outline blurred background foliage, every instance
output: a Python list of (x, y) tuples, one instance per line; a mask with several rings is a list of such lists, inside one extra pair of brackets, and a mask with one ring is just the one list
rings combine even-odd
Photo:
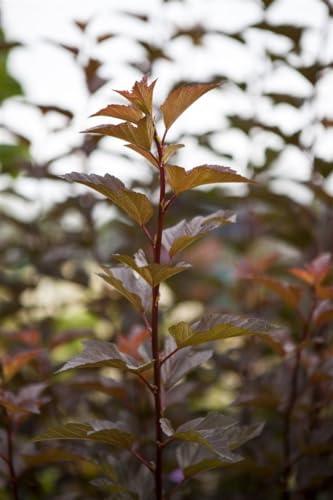
[[(0, 349), (2, 364), (0, 447), (0, 495), (4, 500), (11, 498), (11, 482), (6, 461), (9, 435), (13, 436), (13, 460), (22, 499), (57, 499), (128, 498), (108, 491), (108, 483), (96, 478), (112, 475), (118, 465), (106, 448), (74, 443), (48, 446), (31, 442), (34, 435), (49, 423), (72, 417), (126, 418), (133, 409), (136, 427), (144, 434), (149, 424), (150, 404), (142, 395), (142, 387), (115, 370), (54, 377), (53, 372), (72, 355), (80, 351), (83, 338), (117, 339), (120, 349), (135, 355), (144, 335), (144, 325), (126, 301), (95, 277), (101, 265), (110, 264), (112, 252), (130, 252), (146, 245), (143, 237), (117, 210), (88, 190), (67, 185), (56, 175), (78, 169), (84, 172), (111, 171), (115, 164), (128, 175), (127, 185), (146, 191), (153, 175), (131, 152), (114, 146), (112, 139), (77, 134), (86, 116), (98, 108), (97, 103), (107, 104), (111, 88), (119, 88), (119, 69), (126, 75), (125, 89), (144, 73), (160, 78), (162, 88), (200, 79), (226, 82), (215, 96), (214, 118), (220, 112), (220, 122), (211, 124), (209, 103), (199, 109), (209, 127), (200, 126), (200, 114), (190, 116), (195, 125), (177, 131), (176, 141), (188, 145), (175, 162), (214, 163), (229, 165), (258, 181), (243, 192), (213, 187), (183, 194), (170, 209), (168, 224), (223, 208), (236, 211), (238, 222), (215, 232), (183, 253), (185, 259), (193, 264), (193, 271), (163, 286), (163, 326), (176, 321), (197, 319), (205, 311), (240, 312), (266, 318), (282, 327), (270, 346), (254, 340), (224, 342), (218, 345), (213, 359), (189, 376), (169, 415), (180, 424), (185, 414), (216, 409), (235, 415), (244, 423), (260, 418), (267, 423), (261, 436), (245, 447), (246, 460), (235, 466), (203, 472), (174, 492), (174, 498), (240, 499), (304, 499), (329, 500), (333, 493), (332, 355), (333, 277), (330, 256), (333, 250), (333, 129), (332, 70), (333, 52), (332, 5), (329, 0), (303, 1), (304, 8), (315, 3), (314, 25), (289, 14), (286, 7), (278, 20), (280, 0), (242, 3), (256, 5), (256, 18), (234, 29), (220, 29), (212, 23), (186, 21), (186, 8), (191, 9), (191, 1), (158, 1), (160, 17), (166, 16), (169, 32), (159, 44), (157, 36), (131, 38), (126, 30), (96, 30), (94, 17), (74, 20), (77, 45), (60, 39), (44, 41), (69, 56), (85, 87), (86, 103), (83, 110), (63, 107), (57, 102), (35, 101), (10, 72), (10, 58), (25, 45), (7, 38), (4, 25), (0, 34), (1, 167), (0, 240)], [(153, 22), (150, 11), (118, 11), (116, 15), (136, 33), (149, 33)], [(246, 77), (229, 70), (227, 46), (243, 52), (239, 63), (251, 66)], [(193, 61), (193, 73), (177, 71), (177, 51), (182, 49)], [(20, 125), (33, 112), (41, 136)], [(143, 487), (144, 481), (130, 459), (126, 474)], [(203, 75), (197, 65), (211, 51), (214, 65)], [(178, 483), (176, 471), (183, 465), (171, 456), (170, 482)], [(207, 3), (207, 16), (219, 17), (217, 2)], [(36, 154), (36, 143), (45, 145), (44, 155)], [(17, 106), (30, 112), (15, 116)], [(272, 79), (279, 72), (280, 88)], [(128, 49), (135, 45), (137, 49), (128, 58)], [(71, 93), (82, 92), (82, 87), (69, 89)], [(285, 496), (286, 483), (292, 496)], [(180, 404), (184, 398), (188, 404), (186, 409)], [(109, 71), (115, 59), (115, 73)]]

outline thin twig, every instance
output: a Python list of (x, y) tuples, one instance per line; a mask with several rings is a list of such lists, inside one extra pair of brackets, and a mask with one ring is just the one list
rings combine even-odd
[(144, 465), (153, 473), (155, 472), (154, 467), (143, 457), (137, 452), (133, 449), (131, 449), (129, 450), (132, 455), (133, 456)]
[(0, 457), (8, 466), (8, 459), (4, 454), (0, 453)]
[(139, 372), (135, 372), (135, 373), (140, 379), (145, 384), (152, 394), (155, 394), (156, 390), (156, 388), (146, 380), (144, 376)]
[(181, 348), (178, 347), (172, 351), (166, 356), (161, 360), (160, 365), (162, 365), (172, 356)]
[(142, 312), (142, 317), (144, 321), (146, 327), (149, 332), (151, 333), (152, 327), (151, 329), (151, 325), (148, 319), (145, 311)]
[(12, 422), (7, 412), (6, 419), (7, 423), (6, 427), (7, 439), (8, 458), (7, 462), (12, 488), (13, 500), (19, 500), (18, 491), (17, 479), (14, 465), (13, 448), (13, 431)]
[(148, 229), (145, 225), (143, 225), (141, 226), (144, 233), (147, 237), (151, 244), (153, 244), (153, 239)]

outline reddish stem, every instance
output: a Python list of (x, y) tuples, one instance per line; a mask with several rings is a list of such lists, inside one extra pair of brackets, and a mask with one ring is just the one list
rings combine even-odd
[[(163, 433), (160, 422), (162, 415), (161, 386), (161, 365), (159, 347), (158, 316), (159, 318), (159, 285), (153, 287), (152, 292), (152, 315), (151, 319), (152, 335), (152, 350), (154, 361), (154, 378), (155, 392), (154, 396), (155, 404), (155, 443), (156, 447), (155, 456), (155, 484), (156, 500), (162, 500), (163, 496), (163, 484), (162, 449), (161, 444), (163, 440)], [(162, 235), (163, 231), (164, 215), (165, 191), (165, 174), (163, 162), (163, 145), (160, 141), (155, 132), (155, 143), (157, 148), (159, 160), (159, 169), (160, 193), (158, 211), (157, 228), (154, 240), (153, 254), (154, 262), (159, 264), (161, 259)]]
[(7, 424), (6, 428), (7, 438), (7, 462), (9, 473), (10, 479), (12, 486), (12, 492), (13, 500), (19, 500), (18, 491), (17, 479), (15, 471), (14, 463), (13, 450), (13, 429), (12, 422), (8, 414), (6, 416)]
[(289, 478), (291, 475), (294, 463), (291, 459), (291, 452), (292, 448), (291, 437), (293, 414), (299, 394), (298, 391), (298, 385), (303, 348), (306, 341), (310, 339), (313, 315), (316, 305), (316, 301), (313, 297), (311, 308), (308, 317), (302, 321), (304, 321), (303, 330), (296, 349), (294, 365), (291, 373), (290, 390), (288, 399), (284, 414), (283, 433), (283, 447), (284, 463), (282, 481), (283, 488), (282, 499), (285, 500), (290, 500), (292, 497), (292, 493), (289, 489), (288, 484)]
[(179, 350), (179, 347), (177, 347), (161, 360), (160, 365), (162, 365)]

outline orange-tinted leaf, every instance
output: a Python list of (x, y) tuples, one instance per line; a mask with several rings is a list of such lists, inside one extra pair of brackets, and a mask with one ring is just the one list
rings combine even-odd
[(35, 347), (39, 345), (41, 340), (41, 336), (39, 331), (35, 329), (27, 329), (18, 332), (15, 334), (15, 338), (24, 344), (31, 347)]
[(310, 285), (313, 285), (314, 283), (314, 277), (311, 272), (308, 271), (304, 269), (298, 268), (291, 268), (289, 271), (290, 273), (301, 280)]
[(21, 352), (11, 356), (5, 356), (2, 362), (2, 366), (4, 379), (7, 382), (25, 365), (34, 359), (40, 354), (41, 350), (32, 350)]
[(331, 254), (325, 253), (320, 255), (302, 268), (293, 268), (289, 272), (303, 281), (310, 285), (319, 285), (327, 276), (331, 269)]
[(333, 300), (333, 286), (328, 286), (318, 285), (316, 288), (316, 292), (317, 296), (321, 299), (329, 299)]
[(144, 76), (141, 81), (136, 81), (131, 91), (122, 91), (116, 90), (116, 92), (126, 98), (134, 106), (142, 111), (147, 114), (152, 114), (152, 102), (154, 87), (156, 83), (156, 80), (149, 85), (147, 76)]
[(143, 194), (126, 189), (123, 183), (117, 178), (108, 174), (103, 177), (95, 174), (88, 175), (74, 172), (61, 177), (71, 182), (77, 182), (89, 186), (102, 194), (125, 212), (126, 212), (128, 216), (134, 220), (140, 225), (142, 225), (149, 221), (153, 214), (153, 208), (147, 197)]
[(157, 160), (153, 154), (149, 151), (142, 147), (136, 144), (128, 144), (124, 147), (128, 147), (142, 156), (150, 163), (154, 166), (154, 167), (159, 168), (159, 164)]
[(170, 144), (164, 147), (163, 155), (162, 159), (164, 163), (167, 163), (170, 158), (180, 149), (184, 147), (184, 144)]
[(145, 117), (140, 120), (134, 125), (128, 122), (124, 122), (116, 125), (109, 124), (96, 126), (83, 131), (85, 133), (89, 133), (110, 136), (124, 140), (132, 144), (140, 146), (148, 150), (150, 150), (151, 145), (154, 132), (153, 125), (150, 117)]
[(136, 123), (143, 117), (143, 113), (138, 109), (131, 106), (127, 106), (123, 105), (113, 104), (114, 105), (109, 105), (90, 116), (102, 116), (111, 117), (131, 122)]
[(178, 87), (171, 92), (166, 99), (161, 108), (166, 129), (169, 129), (170, 127), (181, 114), (198, 99), (207, 92), (221, 85), (220, 83), (205, 83), (203, 84), (195, 84), (185, 85)]
[(166, 168), (167, 178), (172, 190), (176, 193), (180, 193), (202, 185), (214, 183), (224, 183), (237, 182), (247, 183), (252, 181), (240, 175), (230, 168), (216, 165), (202, 165), (187, 171), (182, 167), (173, 165), (167, 165)]
[(141, 345), (149, 336), (149, 331), (145, 329), (141, 329), (134, 332), (128, 336), (119, 335), (117, 339), (117, 344), (120, 351), (130, 355), (137, 359), (141, 357), (138, 353), (138, 349)]
[(301, 295), (301, 289), (297, 286), (286, 283), (278, 280), (269, 276), (263, 276), (249, 275), (245, 277), (263, 285), (277, 293), (288, 305), (295, 307), (299, 304), (300, 299)]

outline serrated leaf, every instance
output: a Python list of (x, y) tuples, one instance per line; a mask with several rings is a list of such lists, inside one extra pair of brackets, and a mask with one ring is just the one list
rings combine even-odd
[(123, 122), (116, 125), (108, 124), (96, 126), (83, 131), (85, 133), (104, 135), (118, 138), (135, 145), (140, 146), (149, 151), (151, 146), (154, 132), (154, 129), (152, 121), (150, 117), (144, 117), (134, 125), (128, 122)]
[(124, 146), (130, 149), (131, 149), (139, 154), (143, 157), (156, 168), (159, 168), (159, 164), (157, 160), (153, 154), (149, 151), (142, 147), (136, 144), (127, 144)]
[(230, 168), (216, 165), (201, 165), (190, 170), (186, 170), (182, 167), (174, 165), (167, 165), (166, 168), (167, 179), (172, 190), (177, 194), (191, 189), (200, 186), (213, 183), (224, 183), (237, 182), (248, 183), (252, 181), (238, 174)]
[(40, 451), (36, 454), (32, 455), (25, 454), (21, 455), (25, 463), (30, 467), (34, 467), (52, 463), (57, 462), (76, 462), (76, 463), (84, 461), (85, 462), (90, 461), (89, 459), (77, 453), (67, 450), (60, 448), (49, 448)]
[(146, 371), (152, 365), (152, 361), (141, 365), (137, 360), (126, 354), (120, 352), (115, 344), (108, 342), (96, 340), (89, 340), (84, 343), (84, 349), (82, 353), (65, 363), (66, 364), (55, 373), (60, 373), (72, 369), (112, 367), (125, 371), (133, 372), (133, 373)]
[(201, 83), (195, 84), (183, 85), (173, 90), (168, 96), (160, 108), (162, 113), (166, 129), (169, 129), (170, 127), (181, 114), (198, 99), (210, 90), (219, 87), (221, 83)]
[(183, 271), (191, 267), (190, 264), (185, 263), (181, 262), (174, 266), (164, 264), (150, 263), (152, 264), (141, 265), (136, 258), (131, 257), (127, 255), (114, 255), (120, 262), (129, 266), (143, 278), (150, 286), (154, 287), (162, 282)]
[(35, 437), (34, 441), (55, 440), (61, 439), (62, 440), (73, 439), (86, 440), (90, 440), (108, 444), (120, 448), (130, 448), (135, 440), (134, 435), (130, 433), (118, 428), (116, 424), (109, 423), (109, 427), (102, 429), (96, 430), (93, 425), (86, 423), (72, 423), (68, 423), (54, 426)]
[(123, 91), (117, 90), (115, 91), (124, 97), (131, 102), (133, 106), (148, 114), (152, 114), (152, 103), (154, 87), (156, 83), (156, 80), (149, 85), (148, 84), (148, 79), (145, 75), (140, 81), (136, 81), (134, 85), (130, 91)]
[(103, 116), (115, 118), (134, 123), (136, 123), (142, 119), (143, 113), (138, 109), (131, 106), (113, 104), (105, 107), (92, 115), (92, 117), (97, 116)]
[(150, 220), (154, 212), (152, 204), (144, 194), (129, 190), (125, 186), (119, 179), (111, 175), (107, 174), (103, 176), (92, 174), (89, 175), (72, 172), (71, 174), (67, 174), (61, 177), (71, 182), (77, 182), (88, 186), (102, 194), (108, 198), (113, 203), (123, 210), (127, 215), (140, 225), (143, 225)]
[(240, 426), (230, 418), (216, 412), (212, 412), (205, 417), (197, 418), (179, 426), (173, 436), (176, 439), (193, 442), (198, 444), (206, 448), (214, 453), (224, 461), (233, 463), (240, 460), (241, 456), (234, 453), (233, 451), (241, 446), (249, 440), (257, 436), (261, 433), (263, 427), (263, 423), (258, 423), (247, 426)]
[(148, 310), (151, 306), (151, 289), (145, 280), (140, 277), (136, 277), (131, 269), (124, 267), (116, 267), (114, 268), (105, 269), (105, 274), (99, 274), (99, 276), (111, 285), (133, 305), (137, 309), (141, 311)]
[(264, 320), (253, 318), (247, 318), (226, 314), (220, 314), (216, 313), (208, 315), (191, 325), (184, 322), (179, 323), (170, 327), (169, 332), (174, 338), (178, 347), (183, 347), (193, 345), (197, 345), (212, 341), (225, 339), (237, 336), (264, 335), (268, 334), (271, 330), (277, 328)]
[(235, 221), (235, 215), (234, 213), (227, 211), (220, 210), (208, 216), (199, 216), (195, 217), (189, 221), (183, 220), (177, 224), (163, 231), (162, 239), (162, 243), (164, 247), (168, 252), (171, 257), (184, 249), (208, 232), (213, 230), (225, 224), (231, 223)]
[(184, 147), (184, 144), (169, 144), (164, 147), (162, 160), (163, 160), (164, 163), (167, 163), (170, 158), (180, 149)]
[[(192, 369), (203, 364), (209, 360), (213, 354), (213, 350), (198, 350), (191, 347), (186, 347), (176, 352), (162, 364), (162, 380), (166, 391), (170, 390), (172, 387)], [(177, 346), (173, 338), (169, 337), (167, 340), (164, 355), (167, 355), (173, 351), (174, 351)]]

